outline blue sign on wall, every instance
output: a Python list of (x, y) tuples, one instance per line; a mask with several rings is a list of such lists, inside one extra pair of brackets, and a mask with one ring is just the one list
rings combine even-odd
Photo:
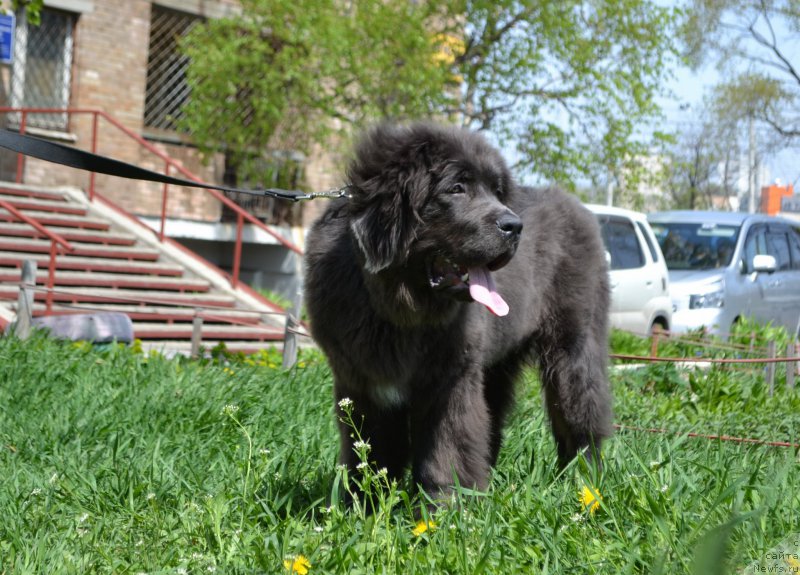
[(15, 16), (12, 14), (0, 14), (0, 62), (7, 64), (11, 63), (13, 59), (13, 43), (15, 27)]

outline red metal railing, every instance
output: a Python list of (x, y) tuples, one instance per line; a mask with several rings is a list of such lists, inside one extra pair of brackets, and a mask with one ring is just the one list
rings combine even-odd
[(38, 232), (51, 240), (49, 258), (46, 303), (46, 312), (49, 316), (52, 310), (53, 300), (53, 290), (55, 283), (55, 271), (56, 257), (58, 250), (58, 246), (61, 246), (63, 252), (72, 252), (74, 249), (70, 242), (58, 234), (49, 230), (36, 220), (24, 214), (10, 203), (4, 200), (0, 200), (0, 207), (2, 207), (19, 220), (33, 227)]
[[(92, 115), (92, 126), (90, 147), (91, 153), (98, 153), (99, 131), (99, 122), (101, 118), (164, 162), (164, 174), (169, 175), (172, 169), (187, 179), (203, 184), (203, 180), (192, 173), (171, 157), (159, 150), (149, 142), (103, 111), (94, 109), (24, 108), (0, 107), (0, 113), (20, 113), (19, 132), (25, 134), (28, 114), (43, 114)], [(217, 190), (203, 188), (203, 191), (210, 194), (237, 215), (236, 236), (231, 277), (231, 285), (235, 288), (239, 286), (242, 250), (242, 233), (245, 221), (267, 233), (288, 249), (298, 254), (302, 254), (302, 250), (297, 246)], [(163, 184), (159, 231), (157, 235), (160, 241), (165, 241), (165, 230), (167, 215), (167, 201), (169, 190), (169, 184)], [(110, 201), (97, 192), (95, 184), (95, 173), (91, 172), (89, 177), (88, 194), (90, 200), (97, 198), (116, 208)], [(17, 160), (17, 183), (22, 183), (25, 158), (19, 153)]]

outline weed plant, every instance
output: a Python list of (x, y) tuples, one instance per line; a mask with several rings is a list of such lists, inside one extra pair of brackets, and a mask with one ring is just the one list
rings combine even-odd
[[(391, 482), (369, 463), (368, 441), (357, 445), (363, 464), (351, 475), (336, 465), (338, 447), (330, 371), (321, 355), (306, 351), (295, 368), (282, 371), (277, 353), (235, 357), (221, 349), (205, 360), (170, 359), (119, 345), (100, 350), (85, 344), (56, 342), (38, 335), (24, 342), (7, 336), (0, 343), (0, 573), (300, 573), (395, 574), (552, 573), (736, 573), (800, 527), (800, 471), (796, 450), (690, 438), (684, 435), (621, 431), (605, 445), (602, 477), (578, 460), (560, 474), (534, 374), (527, 373), (489, 491), (457, 490), (450, 505), (427, 515), (427, 500), (406, 482)], [(796, 442), (800, 436), (799, 393), (779, 385), (773, 398), (766, 395), (761, 372), (731, 367), (689, 371), (659, 364), (640, 370), (612, 370), (617, 422)], [(369, 514), (358, 500), (350, 507), (338, 503), (352, 481), (361, 486), (375, 511)], [(594, 501), (579, 498), (583, 488), (597, 495)], [(648, 342), (627, 342), (647, 349)]]

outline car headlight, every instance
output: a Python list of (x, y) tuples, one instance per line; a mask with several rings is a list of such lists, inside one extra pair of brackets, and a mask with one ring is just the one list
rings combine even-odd
[(689, 309), (718, 308), (722, 308), (724, 305), (724, 291), (722, 289), (704, 294), (696, 294), (690, 296)]

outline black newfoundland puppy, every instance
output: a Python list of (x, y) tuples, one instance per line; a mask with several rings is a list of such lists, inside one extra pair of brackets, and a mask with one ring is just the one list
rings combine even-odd
[[(430, 496), (447, 496), (456, 477), (460, 485), (485, 489), (501, 443), (502, 428), (513, 401), (513, 383), (526, 360), (538, 363), (560, 463), (564, 465), (581, 450), (595, 458), (602, 439), (611, 433), (611, 411), (606, 369), (609, 292), (604, 250), (595, 218), (572, 197), (555, 189), (535, 190), (516, 187), (501, 156), (481, 136), (465, 130), (420, 123), (411, 125), (384, 124), (363, 135), (348, 171), (351, 198), (334, 201), (311, 229), (307, 244), (306, 304), (314, 337), (328, 357), (334, 377), (335, 400), (349, 398), (362, 437), (370, 442), (372, 463), (387, 470), (390, 477), (401, 477), (410, 462), (414, 479)], [(350, 430), (341, 423), (341, 461), (352, 468), (358, 463)]]

